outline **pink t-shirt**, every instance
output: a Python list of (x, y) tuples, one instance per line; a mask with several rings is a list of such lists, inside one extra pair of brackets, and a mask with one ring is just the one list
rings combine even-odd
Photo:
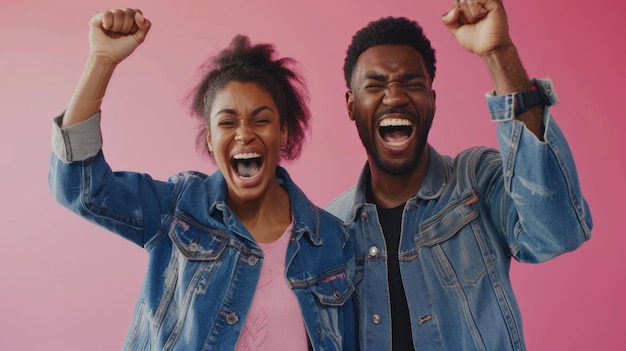
[(308, 351), (307, 335), (299, 303), (294, 293), (288, 285), (285, 276), (286, 249), (290, 240), (292, 225), (290, 225), (277, 241), (269, 243), (258, 243), (264, 253), (264, 258), (259, 280), (245, 324), (235, 351), (272, 351), (279, 350)]

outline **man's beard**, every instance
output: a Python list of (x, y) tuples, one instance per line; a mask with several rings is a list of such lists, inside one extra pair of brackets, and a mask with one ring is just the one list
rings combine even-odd
[(414, 170), (419, 163), (422, 154), (427, 144), (427, 139), (432, 122), (432, 119), (426, 124), (416, 130), (418, 143), (417, 147), (409, 158), (400, 164), (388, 162), (380, 154), (375, 144), (374, 140), (379, 132), (375, 125), (377, 119), (374, 117), (371, 128), (368, 127), (357, 111), (353, 111), (353, 117), (356, 123), (359, 136), (366, 151), (373, 161), (375, 166), (383, 172), (390, 175), (401, 175), (406, 174)]

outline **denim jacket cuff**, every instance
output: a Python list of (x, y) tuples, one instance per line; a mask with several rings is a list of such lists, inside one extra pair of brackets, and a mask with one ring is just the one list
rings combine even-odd
[[(515, 95), (518, 93), (513, 93), (501, 96), (497, 96), (494, 89), (486, 94), (487, 102), (491, 117), (491, 120), (495, 122), (512, 121), (515, 117), (514, 108)], [(552, 82), (550, 79), (544, 78), (546, 79), (533, 79), (532, 82), (541, 86), (548, 98), (548, 102), (546, 106), (556, 105), (559, 101)]]
[(88, 119), (67, 128), (60, 127), (65, 111), (62, 114), (54, 118), (53, 122), (52, 143), (52, 150), (62, 162), (67, 163), (85, 160), (94, 156), (99, 152), (102, 147), (102, 141), (100, 125), (100, 113), (96, 113)]

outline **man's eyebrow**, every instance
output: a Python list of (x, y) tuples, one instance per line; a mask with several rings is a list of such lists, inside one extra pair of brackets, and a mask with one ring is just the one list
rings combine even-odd
[[(384, 82), (388, 79), (388, 76), (378, 73), (370, 73), (372, 74), (367, 74), (365, 78), (368, 79), (377, 81)], [(417, 78), (426, 78), (425, 74), (420, 72), (416, 72), (414, 73), (407, 73), (402, 76), (403, 81), (404, 80), (409, 80)]]
[(383, 82), (387, 80), (387, 76), (377, 73), (370, 73), (372, 74), (367, 74), (365, 78), (378, 81)]
[(403, 76), (403, 78), (406, 80), (410, 80), (416, 78), (426, 78), (425, 74), (423, 73), (408, 73)]

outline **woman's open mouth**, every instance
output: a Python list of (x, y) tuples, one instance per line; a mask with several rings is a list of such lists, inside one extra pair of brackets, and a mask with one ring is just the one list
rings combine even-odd
[(258, 153), (252, 152), (247, 153), (240, 153), (233, 155), (231, 162), (232, 167), (239, 177), (244, 178), (253, 178), (260, 173), (264, 162), (262, 155)]

